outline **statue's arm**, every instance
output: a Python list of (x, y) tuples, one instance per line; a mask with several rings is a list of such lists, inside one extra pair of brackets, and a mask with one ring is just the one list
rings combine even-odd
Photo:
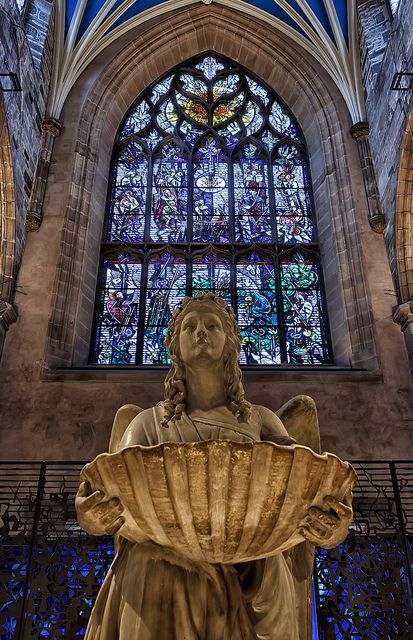
[(257, 405), (254, 405), (254, 410), (257, 412), (261, 426), (261, 435), (260, 433), (261, 440), (266, 441), (274, 442), (275, 444), (286, 445), (294, 444), (296, 441), (290, 437), (280, 418), (273, 412), (269, 409), (265, 407)]
[[(81, 481), (75, 500), (75, 504), (79, 523), (82, 528), (92, 535), (114, 534), (120, 529), (124, 522), (123, 507), (119, 498), (107, 496), (102, 490), (93, 491), (88, 481)], [(150, 444), (147, 436), (149, 424), (149, 420), (152, 416), (152, 409), (144, 411), (134, 405), (125, 405), (119, 409), (115, 417), (109, 445), (109, 453), (114, 453), (130, 446), (140, 444), (146, 446)]]

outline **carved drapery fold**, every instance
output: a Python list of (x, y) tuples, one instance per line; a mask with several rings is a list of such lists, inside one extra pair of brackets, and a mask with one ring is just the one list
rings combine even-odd
[(367, 122), (361, 121), (351, 127), (350, 131), (352, 138), (356, 141), (361, 165), (363, 178), (368, 205), (368, 218), (370, 226), (375, 233), (383, 234), (385, 229), (385, 218), (382, 210), (372, 158), (369, 137), (369, 126)]

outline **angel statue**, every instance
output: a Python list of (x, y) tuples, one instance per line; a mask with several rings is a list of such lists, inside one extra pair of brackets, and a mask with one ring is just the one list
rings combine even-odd
[[(191, 466), (178, 452), (179, 447), (198, 455), (208, 445), (239, 447), (233, 462), (241, 465), (244, 454), (257, 446), (286, 455), (294, 449), (317, 460), (317, 469), (306, 478), (298, 473), (289, 485), (303, 482), (305, 495), (310, 495), (314, 477), (323, 478), (320, 465), (324, 455), (334, 458), (337, 464), (347, 465), (331, 454), (321, 454), (316, 408), (312, 399), (302, 395), (293, 398), (276, 413), (262, 406), (252, 404), (245, 399), (239, 362), (241, 337), (233, 311), (224, 300), (209, 292), (183, 299), (175, 310), (168, 327), (166, 342), (172, 364), (165, 381), (165, 400), (145, 411), (131, 404), (121, 407), (115, 417), (108, 453), (97, 456), (106, 474), (121, 472), (121, 456), (151, 454), (151, 480), (136, 480), (135, 474), (146, 468), (141, 458), (130, 467), (128, 477), (136, 481), (131, 506), (126, 507), (127, 489), (115, 491), (94, 480), (92, 472), (82, 476), (76, 499), (76, 507), (80, 526), (92, 535), (115, 534), (117, 552), (95, 602), (85, 635), (86, 640), (308, 640), (311, 636), (311, 580), (315, 544), (329, 549), (345, 539), (352, 518), (351, 499), (352, 480), (345, 489), (333, 483), (316, 506), (309, 500), (294, 532), (294, 545), (275, 553), (258, 553), (250, 560), (235, 563), (197, 560), (194, 549), (200, 546), (194, 536), (196, 517), (191, 515), (188, 496), (199, 490), (199, 504), (191, 504), (197, 511), (215, 490), (221, 497), (198, 518), (201, 546), (212, 543), (208, 519), (214, 519), (226, 500), (231, 500), (231, 489), (222, 490), (220, 465), (214, 472), (210, 462), (204, 466), (208, 481), (204, 493), (196, 477), (188, 484), (179, 469)], [(141, 524), (140, 537), (132, 535), (127, 513), (138, 513), (155, 521), (158, 530), (163, 508), (175, 521), (157, 537)], [(158, 490), (157, 477), (166, 473), (159, 463), (154, 464), (153, 452), (163, 448), (177, 453), (177, 459), (169, 462), (167, 483)], [(223, 534), (237, 521), (237, 497), (222, 528)], [(180, 551), (179, 522), (188, 529), (188, 554)], [(260, 502), (261, 486), (255, 477), (255, 501)], [(242, 490), (243, 474), (237, 472), (232, 479)], [(289, 503), (281, 513), (294, 513), (294, 503)], [(251, 537), (249, 525), (243, 524), (242, 536)], [(176, 544), (161, 541), (177, 539)], [(264, 521), (268, 514), (262, 508)], [(262, 492), (268, 489), (263, 481)]]

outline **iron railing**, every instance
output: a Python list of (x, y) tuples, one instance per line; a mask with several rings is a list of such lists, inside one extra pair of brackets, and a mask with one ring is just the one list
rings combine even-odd
[[(82, 462), (55, 462), (41, 463), (1, 462), (0, 470), (0, 640), (53, 639), (75, 640), (83, 637), (93, 601), (114, 555), (112, 537), (93, 538), (82, 531), (77, 523), (74, 503)], [(352, 462), (359, 476), (354, 497), (355, 519), (346, 542), (331, 551), (317, 550), (314, 577), (316, 622), (313, 636), (319, 640), (413, 640), (412, 577), (413, 549), (413, 461), (385, 462)]]

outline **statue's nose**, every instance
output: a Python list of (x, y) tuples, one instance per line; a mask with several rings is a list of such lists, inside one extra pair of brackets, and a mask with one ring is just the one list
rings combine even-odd
[(200, 326), (199, 326), (196, 333), (198, 339), (199, 338), (206, 338), (207, 334), (207, 333), (204, 327), (202, 325)]

